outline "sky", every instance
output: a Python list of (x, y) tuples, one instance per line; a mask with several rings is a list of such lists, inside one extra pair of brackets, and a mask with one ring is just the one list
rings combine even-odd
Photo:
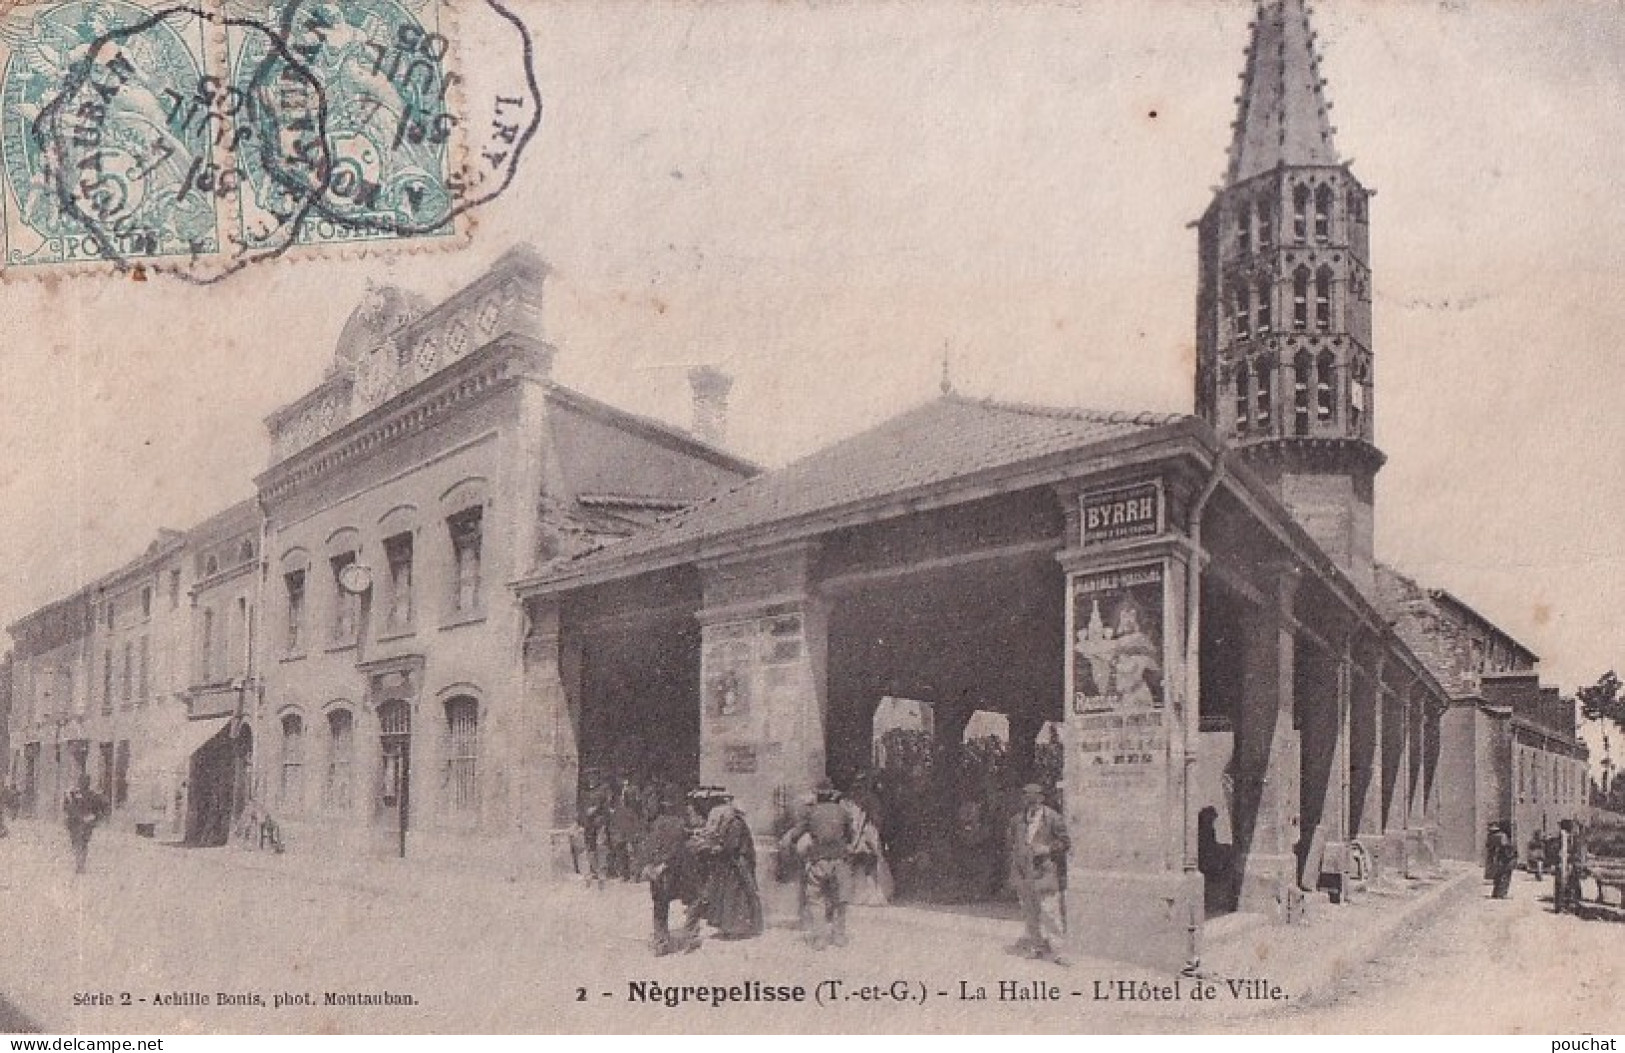
[[(544, 315), (558, 380), (632, 410), (688, 425), (685, 366), (713, 362), (733, 374), (729, 445), (765, 465), (779, 465), (936, 395), (946, 348), (955, 389), (970, 395), (1102, 409), (1191, 411), (1197, 219), (1222, 176), (1252, 5), (1218, 0), (754, 2), (514, 2), (533, 36), (544, 121), (510, 191), (478, 213), (470, 243), (458, 250), (358, 258), (340, 254), (257, 265), (213, 287), (106, 277), (0, 278), (0, 544), (0, 616), (6, 623), (141, 552), (160, 526), (185, 527), (251, 492), (270, 454), (262, 418), (318, 382), (346, 318), (370, 281), (443, 298), (515, 243), (531, 242), (551, 265)], [(1625, 584), (1625, 430), (1619, 415), (1625, 238), (1625, 5), (1597, 0), (1329, 0), (1313, 8), (1339, 152), (1377, 196), (1372, 206), (1377, 440), (1390, 459), (1377, 480), (1377, 554), (1425, 583), (1450, 589), (1540, 654), (1546, 677), (1570, 689), (1625, 661), (1613, 602)], [(479, 87), (514, 75), (512, 42), (471, 16), (458, 53)]]

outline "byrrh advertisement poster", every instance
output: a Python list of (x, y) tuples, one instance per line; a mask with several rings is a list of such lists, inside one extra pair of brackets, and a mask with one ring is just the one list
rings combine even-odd
[(1575, 1035), (1619, 1030), (1625, 842), (1618, 596), (1625, 592), (1620, 262), (1625, 246), (1625, 7), (1610, 0), (1023, 0), (582, 3), (563, 0), (29, 0), (0, 12), (0, 817), (0, 1032), (156, 1040), (189, 1036), (902, 1033)]

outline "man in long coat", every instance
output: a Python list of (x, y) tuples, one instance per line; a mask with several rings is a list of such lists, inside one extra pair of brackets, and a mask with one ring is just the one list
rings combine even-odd
[(1008, 837), (1011, 883), (1017, 890), (1026, 930), (1015, 948), (1029, 957), (1055, 960), (1056, 954), (1048, 936), (1065, 931), (1060, 901), (1064, 884), (1065, 863), (1070, 844), (1064, 819), (1044, 802), (1043, 787), (1033, 782), (1023, 787), (1023, 806), (1011, 820)]
[[(642, 876), (649, 881), (653, 923), (652, 946), (656, 956), (694, 949), (697, 945), (696, 929), (700, 920), (698, 908), (699, 894), (693, 858), (688, 849), (688, 830), (675, 797), (668, 796), (661, 800), (658, 814), (652, 823), (647, 840), (647, 857)], [(672, 933), (669, 926), (670, 907), (675, 902), (683, 902), (691, 906), (686, 923), (678, 933)]]
[(86, 870), (89, 843), (95, 826), (105, 818), (108, 812), (106, 801), (102, 796), (91, 788), (89, 775), (80, 775), (76, 788), (64, 796), (63, 815), (73, 853), (76, 873), (83, 874)]

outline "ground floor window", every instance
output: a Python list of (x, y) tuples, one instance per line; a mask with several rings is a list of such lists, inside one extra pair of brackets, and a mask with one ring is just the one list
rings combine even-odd
[(341, 708), (328, 714), (329, 754), (324, 793), (325, 804), (328, 810), (336, 812), (347, 812), (352, 806), (352, 780), (354, 741), (354, 724), (352, 712)]
[(282, 750), (281, 781), (279, 797), (283, 810), (290, 814), (296, 814), (301, 810), (303, 801), (303, 761), (304, 757), (303, 722), (299, 715), (289, 713), (282, 718)]
[(450, 811), (459, 814), (475, 812), (478, 805), (478, 703), (474, 698), (459, 696), (446, 701), (447, 724), (449, 737), (446, 764), (446, 802)]

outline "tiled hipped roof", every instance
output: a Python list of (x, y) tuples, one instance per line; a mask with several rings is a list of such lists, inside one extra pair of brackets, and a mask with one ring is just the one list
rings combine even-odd
[(948, 394), (699, 504), (626, 541), (576, 558), (570, 566), (550, 568), (566, 573), (633, 556), (662, 551), (884, 498), (901, 497), (936, 485), (1074, 450), (1182, 421), (1183, 415), (1061, 409), (972, 399)]

